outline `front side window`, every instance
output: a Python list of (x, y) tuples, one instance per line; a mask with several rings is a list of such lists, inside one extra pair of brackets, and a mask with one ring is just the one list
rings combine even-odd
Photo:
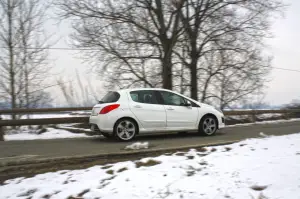
[(141, 90), (139, 91), (131, 91), (130, 94), (132, 100), (136, 102), (142, 103), (153, 104), (157, 104), (157, 102), (154, 92), (151, 90)]
[(161, 94), (164, 101), (164, 104), (169, 105), (180, 106), (184, 106), (186, 103), (185, 99), (182, 97), (176, 94), (170, 92), (164, 91), (160, 91)]
[(115, 92), (111, 91), (107, 93), (99, 102), (100, 104), (105, 103), (113, 103), (118, 101), (120, 97), (120, 94), (117, 92)]

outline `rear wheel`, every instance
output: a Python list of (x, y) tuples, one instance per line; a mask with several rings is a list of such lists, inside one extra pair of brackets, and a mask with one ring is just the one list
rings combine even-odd
[(137, 129), (138, 130), (136, 123), (131, 119), (125, 118), (120, 120), (115, 124), (114, 131), (114, 135), (118, 140), (125, 141), (129, 141), (133, 139), (137, 133)]
[(206, 136), (211, 136), (215, 134), (217, 130), (217, 122), (216, 118), (210, 115), (206, 116), (201, 120), (201, 121), (199, 125), (199, 133)]

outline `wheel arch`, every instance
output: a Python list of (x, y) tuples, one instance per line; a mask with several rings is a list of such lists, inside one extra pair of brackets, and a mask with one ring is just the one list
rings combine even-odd
[(115, 122), (114, 126), (114, 130), (116, 128), (116, 124), (121, 120), (123, 119), (127, 119), (132, 120), (135, 124), (137, 128), (137, 133), (135, 134), (139, 134), (139, 132), (140, 128), (138, 123), (133, 117), (125, 116), (120, 118)]
[(215, 120), (216, 118), (217, 125), (217, 129), (219, 129), (219, 123), (218, 119), (215, 114), (211, 113), (207, 113), (203, 115), (200, 120), (198, 126), (199, 127), (201, 123), (204, 119), (205, 117), (210, 116), (214, 118)]

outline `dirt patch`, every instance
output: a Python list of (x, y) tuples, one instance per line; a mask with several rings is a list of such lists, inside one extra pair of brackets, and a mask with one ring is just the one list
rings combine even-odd
[(36, 192), (38, 190), (36, 189), (32, 189), (28, 190), (25, 192), (18, 195), (18, 197), (21, 197), (30, 196)]
[(120, 169), (116, 172), (120, 173), (129, 169), (126, 167), (124, 167)]
[(209, 151), (214, 152), (218, 150), (215, 148), (213, 148)]
[(136, 168), (143, 167), (148, 167), (156, 165), (161, 163), (162, 162), (158, 161), (151, 159), (147, 160), (149, 161), (143, 162), (139, 161), (135, 162), (136, 166)]
[(82, 196), (90, 191), (90, 189), (86, 189), (84, 190), (77, 195), (78, 197), (82, 197)]
[(187, 156), (185, 156), (189, 159), (194, 159), (195, 157), (191, 155)]

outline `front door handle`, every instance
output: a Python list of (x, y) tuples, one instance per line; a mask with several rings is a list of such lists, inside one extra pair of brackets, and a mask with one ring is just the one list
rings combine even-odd
[(175, 110), (171, 107), (170, 107), (168, 108), (166, 109), (168, 110)]

